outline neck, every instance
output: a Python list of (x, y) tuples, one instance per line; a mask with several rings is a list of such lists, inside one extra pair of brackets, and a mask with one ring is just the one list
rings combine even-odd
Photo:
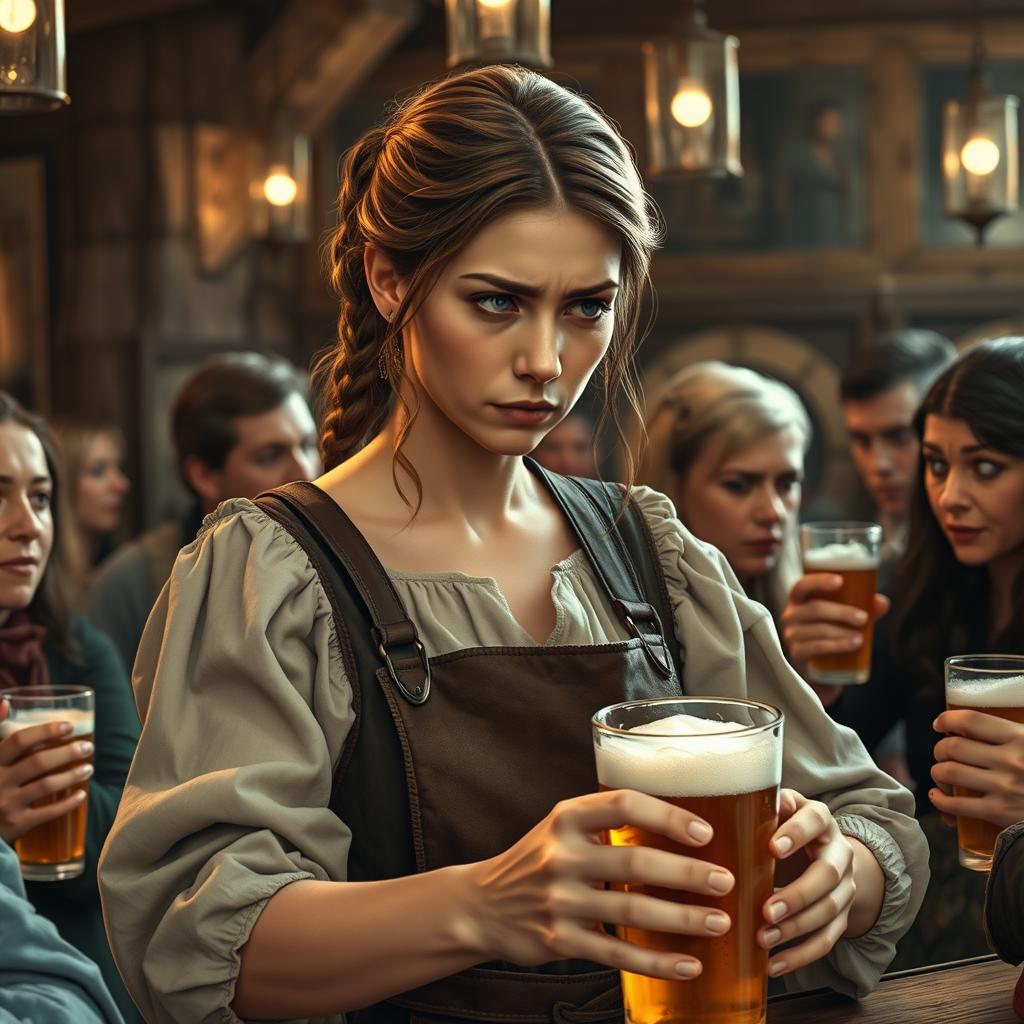
[(997, 635), (1010, 625), (1013, 617), (1013, 592), (1014, 584), (1020, 573), (1024, 572), (1024, 547), (998, 558), (989, 563), (988, 570), (991, 587), (992, 609), (992, 633)]
[(88, 570), (94, 565), (99, 552), (102, 540), (102, 536), (91, 531), (79, 530), (81, 552), (85, 563), (82, 570)]
[[(403, 442), (402, 452), (415, 469), (421, 487), (421, 504), (416, 518), (424, 522), (455, 519), (482, 526), (500, 523), (533, 490), (534, 481), (520, 456), (499, 454), (485, 449), (464, 433), (425, 395), (418, 398), (418, 412)], [(404, 517), (408, 518), (409, 512), (391, 482), (393, 455), (395, 444), (406, 421), (400, 402), (382, 431), (352, 461), (387, 477), (385, 488), (389, 484)], [(407, 498), (415, 503), (416, 489), (412, 478), (397, 465), (397, 478)], [(411, 409), (417, 409), (417, 397), (407, 381), (405, 397)]]

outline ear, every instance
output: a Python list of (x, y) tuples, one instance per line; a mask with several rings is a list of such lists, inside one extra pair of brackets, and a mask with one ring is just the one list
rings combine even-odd
[(407, 292), (406, 282), (399, 274), (393, 261), (382, 251), (367, 244), (363, 251), (364, 273), (374, 302), (382, 317), (386, 319), (399, 307)]
[(211, 468), (196, 456), (192, 455), (187, 457), (182, 464), (182, 471), (185, 478), (191, 488), (199, 497), (204, 509), (214, 509), (221, 500), (220, 472)]

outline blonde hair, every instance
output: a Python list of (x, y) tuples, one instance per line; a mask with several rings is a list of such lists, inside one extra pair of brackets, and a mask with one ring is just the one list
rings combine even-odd
[[(675, 498), (695, 461), (712, 441), (720, 441), (719, 466), (770, 433), (794, 426), (803, 437), (805, 454), (811, 439), (811, 422), (799, 397), (791, 387), (747, 368), (732, 366), (716, 360), (692, 364), (673, 376), (652, 402), (646, 423), (647, 443), (639, 458), (637, 480)], [(797, 531), (790, 527), (785, 538), (774, 570), (752, 581), (750, 596), (766, 605), (778, 621), (790, 589), (802, 571)]]

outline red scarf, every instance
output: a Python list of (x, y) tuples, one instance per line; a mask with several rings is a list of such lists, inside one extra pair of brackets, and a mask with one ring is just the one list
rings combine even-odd
[(0, 688), (14, 688), (30, 685), (47, 685), (49, 681), (49, 672), (41, 644), (46, 636), (46, 628), (32, 621), (27, 611), (20, 610), (12, 613), (0, 629)]

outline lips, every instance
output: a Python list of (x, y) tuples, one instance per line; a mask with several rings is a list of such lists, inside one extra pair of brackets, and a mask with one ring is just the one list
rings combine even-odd
[(945, 529), (951, 542), (956, 545), (963, 545), (972, 543), (983, 532), (983, 528), (974, 528), (959, 526), (946, 525)]
[(758, 554), (767, 555), (775, 553), (781, 543), (781, 539), (769, 538), (764, 538), (745, 542), (745, 545), (752, 551)]
[(36, 571), (39, 564), (38, 560), (30, 557), (23, 557), (8, 560), (4, 562), (0, 562), (0, 570), (14, 576), (27, 578), (32, 576)]
[(535, 426), (543, 423), (555, 415), (559, 407), (549, 402), (524, 401), (522, 402), (494, 404), (494, 408), (507, 420), (513, 423), (528, 426)]

